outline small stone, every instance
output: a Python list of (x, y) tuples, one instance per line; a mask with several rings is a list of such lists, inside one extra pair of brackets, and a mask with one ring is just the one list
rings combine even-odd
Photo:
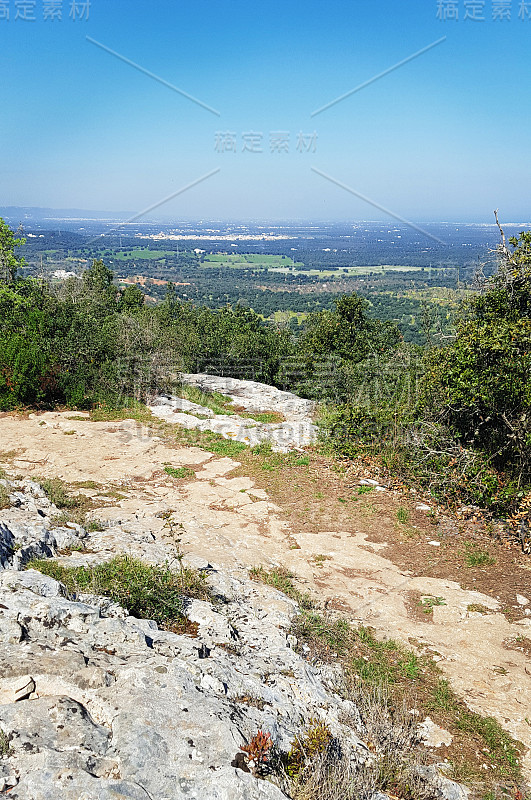
[(529, 601), (525, 596), (518, 594), (516, 596), (517, 603), (522, 606), (526, 606), (529, 605)]
[(429, 543), (427, 544), (438, 547), (441, 546), (441, 542), (439, 541), (431, 540), (427, 542)]
[(31, 676), (26, 675), (14, 678), (2, 680), (2, 686), (0, 690), (0, 705), (5, 705), (18, 702), (28, 698), (35, 690), (35, 682)]
[(420, 737), (424, 744), (429, 747), (436, 748), (443, 746), (447, 746), (451, 745), (453, 738), (449, 732), (432, 721), (428, 715), (423, 722), (419, 724), (417, 729)]

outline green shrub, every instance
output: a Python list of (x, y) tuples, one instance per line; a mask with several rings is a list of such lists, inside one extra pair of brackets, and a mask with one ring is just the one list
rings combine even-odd
[(286, 759), (286, 771), (290, 778), (298, 778), (300, 783), (304, 781), (304, 776), (300, 774), (309, 766), (310, 766), (315, 758), (325, 753), (332, 739), (332, 734), (330, 730), (324, 722), (320, 720), (312, 718), (309, 722), (307, 727), (300, 737), (295, 738), (292, 743)]

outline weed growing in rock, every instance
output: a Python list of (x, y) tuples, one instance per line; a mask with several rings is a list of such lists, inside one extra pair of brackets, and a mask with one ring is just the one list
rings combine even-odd
[(332, 739), (332, 733), (324, 722), (313, 717), (309, 722), (307, 729), (301, 736), (296, 738), (292, 743), (291, 747), (286, 759), (286, 771), (290, 778), (294, 779), (301, 784), (304, 780), (303, 773), (318, 755), (325, 753)]
[(445, 606), (446, 603), (443, 597), (426, 597), (421, 600), (419, 604), (425, 614), (433, 614), (433, 607), (438, 606)]
[(467, 605), (467, 611), (470, 612), (476, 613), (487, 614), (489, 613), (489, 609), (485, 606), (481, 604), (471, 604)]
[(0, 510), (5, 509), (10, 507), (9, 495), (9, 491), (7, 487), (3, 485), (0, 485)]
[(270, 751), (274, 748), (270, 732), (265, 733), (259, 730), (252, 738), (248, 744), (240, 746), (240, 750), (246, 754), (247, 764), (251, 772), (257, 776), (263, 773), (270, 759)]
[(88, 567), (66, 567), (52, 560), (34, 560), (27, 566), (41, 572), (63, 583), (70, 592), (75, 593), (84, 592), (108, 597), (127, 609), (133, 617), (153, 619), (164, 629), (181, 631), (186, 626), (185, 613), (186, 598), (210, 599), (209, 592), (204, 575), (196, 570), (184, 568), (177, 572), (171, 569), (168, 565), (158, 566), (144, 563), (137, 559), (124, 555), (115, 557), (112, 561)]
[(71, 509), (79, 507), (83, 503), (83, 498), (69, 496), (67, 485), (60, 478), (47, 478), (37, 481), (46, 494), (49, 500), (60, 509)]
[(260, 581), (277, 589), (292, 599), (296, 601), (301, 608), (310, 609), (313, 607), (313, 602), (310, 596), (307, 592), (302, 592), (295, 586), (293, 574), (287, 570), (281, 567), (275, 568), (268, 571), (263, 567), (255, 567), (250, 570), (250, 577), (254, 580)]
[(9, 737), (4, 731), (0, 729), (0, 757), (4, 757), (10, 755)]

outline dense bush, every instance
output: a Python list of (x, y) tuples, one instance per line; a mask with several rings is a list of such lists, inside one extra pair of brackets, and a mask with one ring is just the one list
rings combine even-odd
[(518, 240), (511, 239), (512, 251), (502, 245), (499, 271), (485, 283), (481, 293), (465, 303), (458, 325), (455, 342), (432, 357), (425, 387), (427, 408), (440, 408), (442, 417), (463, 445), (486, 452), (493, 466), (507, 470), (523, 484), (531, 481), (531, 233), (522, 233)]
[(350, 366), (351, 381), (345, 401), (326, 410), (323, 416), (323, 432), (331, 448), (341, 456), (377, 458), (390, 474), (399, 476), (407, 483), (423, 486), (438, 501), (451, 504), (473, 503), (503, 512), (517, 505), (531, 483), (531, 233), (521, 233), (518, 239), (511, 239), (511, 250), (503, 243), (499, 250), (499, 270), (480, 287), (480, 291), (464, 303), (457, 323), (455, 340), (445, 347), (424, 351), (404, 346), (385, 351), (377, 363), (374, 358), (362, 360)]

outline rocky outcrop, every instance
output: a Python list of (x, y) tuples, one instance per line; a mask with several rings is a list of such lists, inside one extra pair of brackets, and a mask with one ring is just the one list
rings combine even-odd
[[(296, 605), (276, 591), (253, 582), (242, 574), (221, 573), (205, 562), (196, 562), (208, 575), (219, 604), (190, 600), (185, 614), (199, 627), (196, 638), (159, 630), (155, 622), (131, 618), (125, 610), (102, 598), (81, 595), (71, 598), (62, 584), (31, 569), (19, 572), (29, 555), (55, 556), (57, 548), (89, 538), (83, 529), (53, 528), (49, 505), (37, 485), (28, 482), (20, 493), (20, 507), (3, 512), (0, 534), (3, 555), (0, 576), (0, 726), (5, 744), (0, 771), (0, 788), (19, 800), (62, 798), (150, 798), (158, 800), (205, 798), (223, 800), (276, 800), (285, 796), (277, 786), (230, 765), (240, 748), (261, 729), (270, 733), (277, 747), (286, 750), (309, 717), (318, 716), (351, 748), (353, 758), (366, 759), (368, 751), (351, 726), (343, 724), (349, 718), (356, 724), (356, 707), (334, 694), (330, 677), (308, 665), (292, 648), (288, 633)], [(77, 562), (87, 561), (87, 555), (74, 552), (70, 558)], [(32, 503), (37, 513), (30, 523)]]
[[(298, 611), (296, 604), (275, 590), (250, 580), (244, 569), (220, 569), (205, 560), (188, 556), (187, 563), (207, 573), (215, 602), (186, 601), (186, 616), (198, 626), (195, 637), (160, 630), (154, 621), (130, 617), (127, 610), (104, 598), (88, 595), (70, 596), (64, 585), (32, 569), (21, 570), (31, 554), (57, 558), (59, 548), (85, 544), (97, 552), (74, 552), (60, 556), (64, 563), (82, 563), (109, 558), (126, 545), (154, 560), (173, 553), (150, 536), (130, 535), (116, 527), (103, 532), (89, 533), (78, 526), (56, 528), (53, 522), (55, 510), (35, 483), (20, 482), (8, 484), (17, 505), (0, 513), (0, 544), (3, 550), (0, 593), (0, 790), (16, 800), (118, 800), (281, 800), (286, 796), (271, 776), (255, 777), (236, 754), (260, 730), (270, 733), (277, 750), (286, 752), (311, 719), (321, 719), (341, 744), (343, 756), (356, 765), (371, 759), (356, 706), (336, 693), (338, 675), (334, 669), (309, 665), (294, 649), (296, 642), (289, 632), (292, 619)], [(439, 788), (434, 796), (466, 798), (465, 790), (433, 773)]]
[[(226, 438), (253, 446), (266, 442), (270, 442), (274, 451), (281, 452), (302, 449), (315, 441), (317, 430), (311, 419), (316, 405), (310, 401), (268, 385), (252, 381), (201, 374), (185, 374), (181, 376), (183, 383), (196, 387), (205, 392), (217, 392), (223, 394), (234, 403), (236, 408), (243, 408), (251, 417), (243, 417), (238, 414), (216, 414), (209, 408), (192, 403), (182, 398), (170, 395), (158, 396), (150, 407), (153, 414), (169, 422), (176, 423), (189, 429), (215, 432)], [(253, 414), (260, 414), (268, 411), (281, 415), (285, 420), (275, 423), (263, 423), (252, 418)]]

